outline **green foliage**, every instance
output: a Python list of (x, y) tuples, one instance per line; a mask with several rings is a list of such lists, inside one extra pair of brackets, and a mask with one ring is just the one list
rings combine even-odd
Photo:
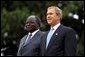
[(84, 56), (84, 43), (83, 45), (82, 40), (80, 40), (77, 45), (77, 51), (76, 56)]
[[(17, 39), (20, 39), (18, 37), (21, 37), (21, 35), (20, 34), (23, 34), (24, 32), (23, 32), (23, 26), (26, 19), (29, 16), (29, 10), (27, 8), (24, 7), (24, 8), (23, 8), (20, 10), (20, 9), (17, 9), (14, 11), (9, 12), (6, 9), (3, 9), (1, 13), (1, 33), (2, 35), (1, 36), (3, 37), (1, 39), (6, 39), (7, 40), (10, 41), (10, 38), (12, 40), (16, 39), (17, 40)], [(6, 32), (8, 33), (8, 36), (6, 38), (4, 38), (4, 34)], [(21, 30), (21, 31), (20, 31)], [(7, 39), (6, 38), (7, 38)]]

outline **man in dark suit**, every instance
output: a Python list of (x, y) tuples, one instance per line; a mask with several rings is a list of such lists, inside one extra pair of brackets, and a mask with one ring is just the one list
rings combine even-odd
[(39, 56), (40, 54), (39, 55), (40, 51), (40, 39), (42, 35), (42, 32), (39, 30), (40, 26), (40, 20), (38, 16), (32, 15), (28, 17), (26, 21), (26, 23), (24, 28), (27, 32), (28, 30), (28, 34), (26, 35), (21, 39), (18, 51), (17, 56)]
[(41, 55), (44, 56), (74, 56), (76, 52), (76, 44), (77, 46), (76, 37), (76, 32), (71, 28), (67, 27), (63, 25), (62, 26), (60, 22), (62, 18), (62, 10), (55, 6), (50, 6), (52, 7), (48, 7), (46, 17), (48, 23), (51, 27), (50, 31), (49, 31), (42, 37), (41, 46)]

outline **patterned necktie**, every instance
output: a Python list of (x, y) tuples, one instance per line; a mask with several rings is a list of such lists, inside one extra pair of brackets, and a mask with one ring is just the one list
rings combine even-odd
[(54, 28), (50, 29), (50, 30), (47, 36), (46, 47), (46, 49), (48, 45), (53, 34), (53, 32)]
[(32, 33), (30, 33), (27, 38), (25, 42), (25, 44), (31, 39)]

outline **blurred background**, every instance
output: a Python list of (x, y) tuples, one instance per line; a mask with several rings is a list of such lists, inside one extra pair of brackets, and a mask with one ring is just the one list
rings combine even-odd
[(46, 11), (47, 7), (53, 5), (53, 6), (57, 6), (62, 9), (63, 13), (63, 18), (61, 22), (63, 25), (68, 26), (74, 29), (77, 33), (77, 49), (76, 56), (84, 56), (84, 1), (1, 1), (1, 56), (16, 56), (18, 48), (19, 43), (21, 38), (26, 34), (26, 32), (23, 28), (23, 27), (25, 23), (26, 18), (30, 15), (35, 14), (33, 15), (38, 15), (40, 18), (42, 23), (41, 26), (41, 30), (43, 31), (47, 31), (49, 29), (49, 25), (47, 24), (45, 16), (46, 16)]

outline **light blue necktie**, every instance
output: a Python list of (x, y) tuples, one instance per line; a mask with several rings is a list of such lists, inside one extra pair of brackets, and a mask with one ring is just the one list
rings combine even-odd
[(51, 28), (47, 36), (47, 37), (46, 41), (47, 39), (46, 44), (46, 49), (48, 45), (53, 34), (54, 27), (53, 29), (52, 27), (52, 30)]

